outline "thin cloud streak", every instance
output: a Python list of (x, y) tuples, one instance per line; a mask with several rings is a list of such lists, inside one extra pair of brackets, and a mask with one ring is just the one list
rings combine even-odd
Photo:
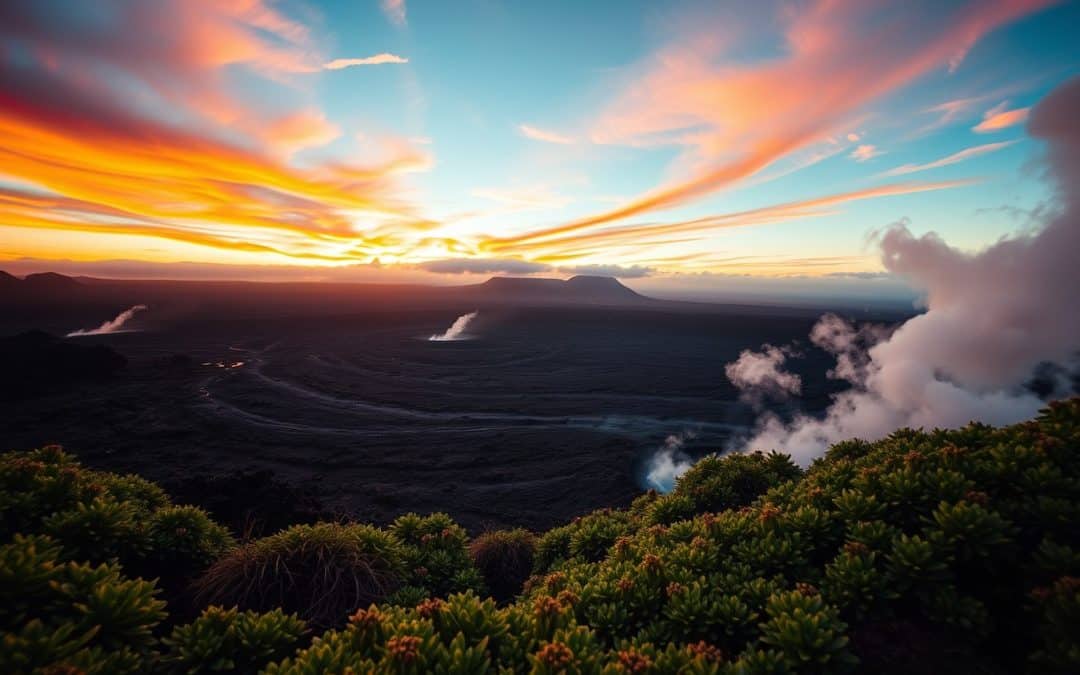
[(525, 137), (530, 139), (548, 143), (567, 145), (575, 143), (575, 140), (571, 137), (554, 132), (545, 130), (526, 124), (520, 124), (518, 127), (519, 132)]
[(1018, 142), (1013, 141), (985, 144), (965, 149), (934, 161), (922, 164), (905, 164), (880, 174), (882, 177), (902, 175), (944, 167), (1000, 150), (1010, 146)]
[(849, 202), (884, 197), (955, 188), (975, 184), (971, 179), (934, 182), (911, 182), (880, 186), (769, 206), (745, 211), (716, 215), (684, 221), (613, 227), (589, 233), (573, 234), (579, 230), (574, 226), (537, 231), (516, 237), (489, 239), (481, 244), (482, 249), (492, 251), (534, 251), (542, 249), (556, 250), (585, 242), (594, 243), (632, 240), (636, 237), (707, 231), (715, 229), (767, 224), (796, 219), (822, 216), (833, 212), (822, 209)]
[(323, 64), (322, 68), (326, 70), (340, 70), (352, 67), (361, 66), (367, 66), (389, 64), (405, 64), (409, 63), (409, 59), (393, 54), (384, 52), (372, 56), (359, 58), (338, 58)]

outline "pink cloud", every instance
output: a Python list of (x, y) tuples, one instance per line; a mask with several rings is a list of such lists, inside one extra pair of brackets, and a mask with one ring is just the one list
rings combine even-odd
[(396, 25), (402, 27), (406, 25), (407, 21), (407, 12), (405, 0), (381, 0), (381, 7), (384, 13), (391, 22)]
[(752, 62), (725, 58), (722, 41), (686, 38), (647, 61), (634, 73), (628, 73), (622, 92), (597, 119), (589, 136), (597, 142), (628, 145), (669, 145), (683, 148), (679, 177), (617, 208), (570, 223), (572, 227), (587, 228), (686, 203), (753, 176), (778, 160), (826, 138), (864, 111), (868, 104), (899, 89), (933, 69), (945, 67), (977, 39), (1000, 26), (1050, 4), (1052, 0), (981, 0), (943, 8), (937, 3), (909, 3), (889, 14), (889, 21), (880, 21), (879, 4), (852, 0), (820, 0), (785, 13), (787, 53), (782, 57)]
[(273, 121), (261, 130), (260, 135), (269, 147), (282, 154), (287, 156), (306, 148), (322, 146), (341, 136), (341, 130), (335, 125), (327, 120), (324, 114), (319, 111), (311, 109), (305, 109), (281, 117)]
[(330, 70), (338, 70), (356, 66), (363, 66), (389, 64), (405, 64), (409, 62), (407, 58), (384, 52), (369, 57), (355, 58), (338, 58), (323, 64), (323, 69)]
[(864, 162), (875, 157), (885, 154), (874, 145), (870, 144), (861, 144), (854, 149), (848, 156), (858, 162)]

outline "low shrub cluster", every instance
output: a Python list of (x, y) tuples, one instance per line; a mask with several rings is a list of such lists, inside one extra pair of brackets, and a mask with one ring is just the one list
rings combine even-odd
[[(803, 472), (782, 454), (754, 454), (707, 458), (680, 479), (670, 495), (645, 494), (626, 510), (600, 510), (536, 537), (524, 531), (490, 532), (473, 540), (445, 514), (403, 516), (385, 530), (347, 522), (301, 525), (237, 546), (197, 509), (177, 506), (146, 481), (86, 471), (56, 448), (0, 457), (0, 628), (4, 633), (0, 672), (263, 672), (273, 675), (331, 673), (709, 673), (738, 674), (883, 672), (1076, 673), (1080, 664), (1080, 400), (1053, 404), (1033, 421), (1001, 429), (975, 424), (956, 430), (900, 430), (879, 442), (841, 442)], [(152, 571), (182, 566), (210, 605), (190, 623), (169, 626)]]
[(60, 548), (62, 559), (92, 563), (117, 562), (131, 575), (158, 579), (160, 587), (173, 597), (235, 543), (227, 529), (217, 524), (201, 509), (188, 506), (175, 506), (157, 485), (134, 475), (119, 475), (85, 469), (57, 446), (49, 446), (29, 453), (8, 453), (0, 456), (0, 541), (7, 541), (16, 533), (48, 535)]

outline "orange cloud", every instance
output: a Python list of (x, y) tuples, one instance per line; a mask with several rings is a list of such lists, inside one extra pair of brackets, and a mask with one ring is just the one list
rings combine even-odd
[(739, 62), (724, 63), (714, 40), (686, 40), (652, 58), (596, 123), (591, 136), (596, 142), (631, 145), (672, 145), (684, 147), (682, 165), (690, 169), (680, 178), (613, 209), (569, 224), (571, 230), (592, 227), (697, 199), (756, 174), (783, 157), (825, 137), (858, 113), (865, 105), (905, 85), (934, 68), (953, 62), (977, 39), (997, 27), (1050, 4), (1053, 0), (986, 0), (932, 12), (913, 9), (890, 13), (890, 21), (880, 21), (878, 4), (853, 0), (821, 0), (787, 13), (787, 55), (750, 64)]
[(634, 243), (641, 237), (702, 232), (725, 228), (767, 224), (831, 214), (826, 208), (853, 201), (946, 189), (970, 185), (972, 181), (908, 182), (863, 189), (732, 213), (721, 214), (683, 221), (625, 226), (612, 226), (592, 232), (575, 234), (576, 228), (567, 226), (536, 231), (510, 238), (491, 238), (481, 243), (481, 249), (487, 251), (521, 253), (547, 251), (561, 252), (569, 246), (623, 243)]
[(527, 124), (520, 124), (518, 127), (519, 132), (524, 136), (531, 139), (544, 142), (556, 144), (574, 144), (574, 138), (553, 132), (544, 130)]
[(972, 129), (978, 133), (987, 133), (1011, 127), (1026, 121), (1031, 108), (1006, 109), (1007, 102), (1003, 102), (985, 113), (981, 122)]
[[(384, 143), (364, 162), (325, 162), (296, 167), (287, 162), (291, 152), (328, 143), (341, 133), (317, 108), (305, 107), (272, 115), (223, 93), (220, 69), (241, 62), (255, 69), (277, 68), (279, 72), (305, 72), (311, 64), (307, 30), (256, 0), (228, 3), (205, 0), (162, 0), (151, 13), (144, 3), (106, 1), (126, 25), (98, 35), (90, 25), (77, 41), (64, 39), (71, 26), (36, 23), (36, 16), (8, 3), (0, 7), (0, 38), (10, 25), (19, 25), (21, 38), (50, 56), (5, 62), (0, 72), (0, 161), (5, 175), (33, 188), (0, 193), (0, 224), (14, 227), (140, 235), (228, 250), (264, 253), (318, 261), (351, 260), (409, 248), (411, 233), (431, 228), (431, 223), (400, 198), (395, 174), (431, 165), (431, 157), (395, 140)], [(114, 80), (97, 78), (97, 72), (123, 69), (126, 85), (137, 94), (116, 92)], [(191, 14), (205, 4), (206, 17)], [(394, 234), (382, 231), (392, 223)]]
[(260, 130), (259, 134), (262, 140), (270, 147), (286, 156), (306, 148), (322, 146), (341, 136), (341, 130), (335, 125), (327, 120), (324, 114), (319, 111), (311, 109), (304, 109), (274, 120)]

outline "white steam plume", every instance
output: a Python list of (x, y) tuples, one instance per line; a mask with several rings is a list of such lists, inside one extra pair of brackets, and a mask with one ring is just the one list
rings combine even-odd
[(890, 335), (875, 329), (857, 329), (834, 316), (825, 316), (812, 331), (812, 341), (837, 356), (837, 366), (829, 375), (852, 382), (852, 388), (838, 395), (822, 420), (803, 416), (787, 424), (774, 415), (761, 418), (756, 434), (739, 448), (788, 451), (803, 465), (822, 453), (831, 443), (847, 438), (879, 439), (898, 427), (953, 427), (975, 420), (993, 424), (1009, 424), (1032, 417), (1044, 403), (1023, 386), (1042, 363), (1070, 368), (1080, 347), (1080, 129), (1080, 78), (1074, 78), (1048, 95), (1032, 112), (1029, 133), (1048, 142), (1049, 175), (1055, 183), (1060, 207), (1040, 231), (1002, 240), (978, 253), (969, 254), (950, 247), (934, 233), (916, 238), (903, 221), (890, 227), (878, 238), (884, 266), (925, 293), (926, 312), (905, 322)]
[(146, 305), (140, 304), (132, 307), (122, 312), (113, 319), (105, 322), (96, 328), (90, 329), (81, 329), (73, 331), (67, 334), (66, 337), (73, 337), (99, 335), (120, 332), (122, 328), (136, 313), (147, 309)]
[(686, 442), (696, 437), (694, 431), (684, 431), (677, 434), (669, 435), (663, 444), (649, 459), (645, 479), (649, 486), (663, 493), (668, 493), (673, 489), (676, 479), (692, 467), (693, 461), (682, 450)]
[(743, 350), (736, 361), (726, 364), (725, 374), (735, 387), (741, 391), (741, 397), (756, 408), (761, 406), (767, 398), (781, 400), (793, 395), (798, 395), (801, 390), (801, 378), (797, 375), (783, 370), (782, 367), (789, 355), (794, 355), (791, 347), (778, 347), (768, 344), (763, 344), (761, 351)]
[(478, 311), (474, 311), (458, 317), (446, 331), (440, 334), (435, 334), (428, 337), (429, 341), (453, 341), (461, 339), (470, 322), (477, 316)]

